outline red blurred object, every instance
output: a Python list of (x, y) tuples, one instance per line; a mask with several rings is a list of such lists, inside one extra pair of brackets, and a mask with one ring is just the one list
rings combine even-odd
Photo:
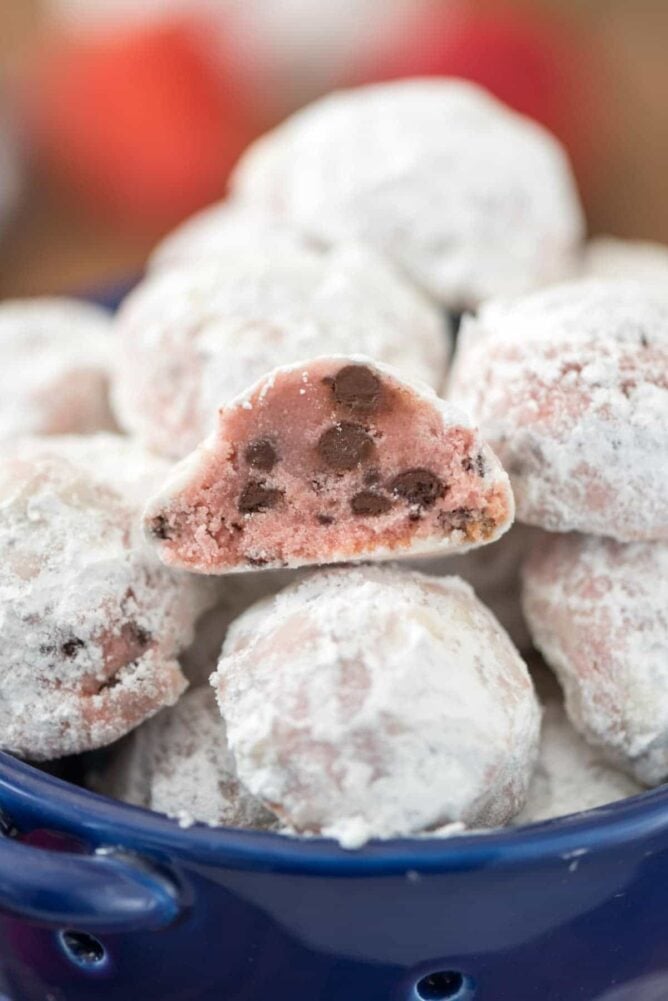
[(223, 194), (227, 174), (241, 151), (264, 127), (246, 82), (233, 61), (212, 60), (198, 24), (181, 21), (147, 25), (109, 34), (49, 38), (32, 69), (26, 88), (28, 128), (37, 154), (58, 177), (105, 214), (113, 214), (123, 226), (160, 231)]
[(561, 140), (569, 151), (577, 173), (581, 178), (587, 175), (596, 149), (596, 130), (601, 116), (597, 93), (602, 73), (597, 69), (594, 54), (585, 48), (574, 24), (546, 11), (507, 5), (499, 0), (493, 7), (471, 3), (443, 2), (422, 3), (417, 7), (414, 17), (401, 25), (401, 31), (390, 37), (355, 76), (357, 81), (378, 81), (410, 76), (446, 75), (464, 78), (480, 84), (509, 106), (543, 124)]

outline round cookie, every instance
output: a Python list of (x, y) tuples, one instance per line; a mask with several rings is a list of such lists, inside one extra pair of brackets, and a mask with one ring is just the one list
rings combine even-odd
[(144, 517), (146, 534), (166, 564), (201, 573), (227, 573), (255, 567), (291, 567), (429, 552), (459, 551), (497, 539), (511, 525), (514, 507), (507, 476), (466, 416), (440, 399), (427, 386), (407, 383), (393, 370), (359, 356), (333, 356), (276, 369), (218, 414), (218, 430), (176, 468), (162, 490), (149, 502)]
[(513, 824), (528, 824), (589, 810), (638, 794), (643, 791), (642, 787), (626, 774), (611, 767), (599, 750), (588, 745), (572, 726), (562, 704), (557, 700), (549, 702), (544, 708), (541, 729), (540, 750), (537, 765), (530, 784), (527, 801), (522, 811), (513, 819)]
[(334, 837), (352, 849), (373, 837), (387, 838), (435, 830), (452, 820), (479, 827), (504, 823), (522, 808), (537, 749), (540, 711), (526, 667), (503, 631), (467, 585), (455, 578), (437, 579), (394, 567), (363, 566), (319, 571), (248, 610), (231, 627), (213, 680), (239, 777), (247, 788), (294, 831)]
[(241, 159), (233, 179), (234, 194), (328, 245), (359, 238), (394, 260), (419, 285), (455, 312), (472, 306), (493, 295), (518, 293), (571, 275), (576, 265), (576, 255), (584, 230), (582, 211), (567, 157), (557, 141), (539, 125), (509, 110), (480, 87), (458, 79), (433, 78), (405, 80), (334, 93), (298, 112), (272, 132), (256, 141)]
[(0, 301), (0, 364), (3, 374), (3, 393), (0, 402), (0, 438), (8, 439), (23, 434), (89, 433), (115, 427), (108, 405), (108, 381), (111, 344), (109, 315), (102, 309), (73, 299), (54, 298)]
[(25, 757), (41, 761), (109, 744), (179, 697), (186, 683), (175, 658), (192, 640), (194, 621), (212, 600), (211, 584), (167, 570), (152, 557), (138, 533), (138, 498), (129, 501), (124, 492), (102, 484), (84, 467), (45, 449), (31, 456), (20, 444), (3, 452), (0, 472), (0, 747)]
[(213, 261), (250, 253), (258, 259), (262, 258), (270, 262), (278, 260), (283, 256), (304, 250), (317, 250), (315, 243), (267, 213), (233, 201), (225, 200), (207, 208), (190, 217), (160, 242), (151, 255), (148, 266), (152, 269), (206, 265)]
[(667, 543), (622, 545), (610, 539), (574, 535), (541, 537), (523, 570), (523, 609), (535, 644), (558, 676), (564, 690), (567, 713), (577, 730), (614, 764), (651, 786), (668, 778), (668, 547)]
[(227, 746), (225, 724), (219, 713), (213, 691), (208, 685), (188, 691), (175, 706), (165, 709), (136, 729), (118, 751), (101, 783), (102, 791), (115, 798), (178, 818), (184, 824), (197, 821), (209, 824), (249, 828), (267, 828), (275, 825), (277, 819), (245, 789), (236, 776), (234, 762)]
[(666, 458), (668, 451), (668, 303), (635, 282), (580, 281), (551, 288), (514, 301), (486, 303), (477, 317), (464, 319), (449, 397), (470, 412), (510, 475), (517, 504), (517, 519), (556, 532), (578, 531), (610, 536), (622, 541), (668, 539), (668, 500)]
[(217, 410), (274, 367), (325, 353), (362, 351), (438, 388), (447, 368), (448, 340), (439, 311), (374, 255), (360, 248), (345, 247), (325, 255), (303, 248), (273, 259), (248, 252), (196, 268), (166, 269), (149, 275), (122, 306), (117, 324), (119, 350), (116, 362), (113, 397), (119, 423), (156, 452), (178, 458), (188, 453), (213, 429)]
[(585, 247), (582, 268), (582, 277), (589, 278), (624, 280), (634, 280), (642, 283), (652, 290), (653, 294), (668, 296), (668, 247), (662, 244), (645, 241), (620, 239), (612, 237), (598, 237), (589, 241)]

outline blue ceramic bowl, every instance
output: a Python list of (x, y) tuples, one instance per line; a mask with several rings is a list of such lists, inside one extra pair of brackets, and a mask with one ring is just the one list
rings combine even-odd
[(290, 839), (275, 834), (196, 827), (185, 830), (166, 817), (97, 796), (0, 754), (0, 799), (5, 831), (0, 837), (0, 998), (22, 1001), (374, 1001), (663, 1001), (668, 998), (668, 791), (657, 790), (590, 813), (519, 829), (451, 838), (378, 842), (351, 854), (330, 841)]

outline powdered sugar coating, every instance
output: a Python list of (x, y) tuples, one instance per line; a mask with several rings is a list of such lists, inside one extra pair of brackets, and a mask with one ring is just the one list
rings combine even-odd
[(527, 824), (593, 809), (640, 793), (644, 789), (631, 778), (609, 764), (599, 750), (586, 743), (573, 727), (561, 703), (555, 700), (544, 707), (542, 722), (539, 758), (531, 782), (525, 807), (514, 820), (513, 824)]
[(664, 543), (622, 545), (610, 539), (572, 535), (541, 538), (524, 569), (523, 607), (535, 644), (558, 676), (564, 689), (567, 712), (577, 730), (612, 761), (646, 784), (657, 784), (668, 778), (668, 546)]
[[(427, 385), (407, 382), (394, 370), (360, 355), (321, 357), (274, 370), (219, 413), (218, 430), (176, 468), (160, 492), (148, 503), (144, 516), (145, 531), (164, 563), (199, 573), (231, 573), (259, 566), (267, 569), (463, 550), (497, 539), (512, 524), (514, 505), (506, 473), (464, 413), (441, 400)], [(361, 378), (373, 388), (372, 409), (359, 412), (337, 397), (339, 382), (346, 374)], [(403, 478), (427, 475), (429, 496), (423, 500), (402, 488)], [(270, 467), (256, 468), (248, 457), (252, 443), (270, 444)], [(330, 437), (337, 454), (328, 455)], [(352, 433), (353, 443), (342, 440)]]
[(279, 260), (283, 255), (304, 250), (317, 250), (313, 241), (300, 234), (296, 230), (265, 212), (230, 200), (226, 200), (208, 207), (189, 218), (161, 241), (155, 249), (149, 261), (149, 267), (153, 269), (160, 268), (205, 265), (216, 259), (250, 253), (257, 258), (266, 258), (269, 262)]
[(611, 536), (622, 541), (668, 538), (668, 303), (635, 282), (591, 281), (566, 284), (511, 302), (500, 301), (484, 305), (478, 317), (465, 319), (450, 389), (451, 398), (470, 410), (510, 475), (516, 498), (518, 519), (559, 533), (573, 530)]
[(273, 826), (277, 820), (240, 783), (235, 773), (234, 761), (227, 746), (225, 724), (219, 712), (213, 691), (208, 685), (188, 691), (175, 706), (163, 710), (136, 730), (119, 750), (103, 782), (103, 791), (113, 797), (175, 817), (216, 825), (256, 828)]
[(117, 324), (119, 342), (113, 396), (119, 422), (152, 449), (168, 456), (181, 457), (195, 447), (214, 427), (217, 410), (263, 375), (277, 366), (328, 352), (364, 352), (434, 386), (440, 386), (446, 370), (448, 347), (443, 319), (438, 310), (373, 253), (350, 245), (325, 254), (303, 248), (284, 252), (278, 257), (241, 252), (198, 267), (165, 269), (150, 274), (122, 306)]
[(109, 315), (100, 308), (71, 299), (45, 298), (6, 300), (0, 303), (0, 363), (3, 374), (3, 393), (0, 402), (0, 438), (8, 439), (21, 434), (56, 434), (72, 432), (83, 434), (115, 427), (108, 403), (108, 376), (111, 345)]
[(94, 478), (83, 465), (77, 465), (58, 454), (23, 455), (21, 444), (4, 451), (0, 468), (0, 742), (2, 747), (27, 758), (48, 759), (104, 745), (117, 739), (165, 705), (173, 704), (186, 685), (176, 660), (179, 651), (191, 642), (194, 620), (212, 598), (208, 586), (160, 566), (144, 546), (138, 529), (137, 504)]
[(520, 651), (530, 650), (532, 644), (521, 608), (520, 570), (538, 530), (516, 522), (501, 538), (489, 545), (461, 554), (432, 559), (423, 557), (413, 562), (415, 568), (425, 573), (438, 576), (455, 575), (470, 584), (479, 600), (490, 610)]
[(650, 288), (654, 294), (668, 296), (668, 247), (662, 244), (637, 240), (625, 240), (612, 237), (598, 237), (589, 241), (584, 250), (582, 269), (583, 277), (591, 278), (623, 280), (634, 280), (642, 283)]
[(319, 571), (247, 611), (231, 626), (216, 673), (212, 677), (239, 775), (247, 788), (296, 831), (335, 837), (346, 847), (354, 849), (373, 837), (386, 838), (433, 830), (451, 821), (484, 826), (504, 823), (522, 807), (537, 749), (540, 712), (526, 667), (493, 616), (478, 602), (468, 586), (456, 578), (437, 579), (392, 567), (365, 566)]
[(232, 178), (234, 194), (273, 213), (308, 234), (331, 245), (350, 238), (361, 239), (396, 261), (417, 284), (457, 311), (497, 294), (513, 294), (569, 276), (576, 265), (575, 254), (584, 231), (582, 211), (568, 161), (558, 142), (539, 125), (509, 110), (479, 87), (461, 80), (432, 78), (399, 81), (334, 93), (303, 109), (248, 149)]

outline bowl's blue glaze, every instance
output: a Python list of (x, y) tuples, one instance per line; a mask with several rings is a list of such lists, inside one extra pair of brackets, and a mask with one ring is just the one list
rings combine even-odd
[[(272, 834), (194, 827), (186, 831), (165, 817), (99, 797), (0, 754), (0, 803), (6, 819), (24, 836), (37, 830), (64, 834), (78, 852), (106, 846), (135, 854), (151, 867), (157, 893), (170, 884), (180, 913), (173, 923), (151, 930), (97, 932), (108, 953), (103, 962), (87, 970), (70, 963), (58, 938), (70, 905), (81, 915), (81, 900), (64, 874), (57, 922), (51, 928), (11, 917), (0, 917), (0, 958), (6, 982), (0, 986), (15, 1001), (43, 1001), (50, 994), (59, 1001), (102, 999), (161, 1001), (414, 1001), (418, 979), (435, 970), (458, 970), (469, 979), (459, 998), (480, 1001), (663, 1001), (668, 998), (668, 791), (658, 790), (588, 814), (519, 829), (441, 840), (421, 839), (374, 843), (357, 852), (345, 852), (329, 841), (291, 839)], [(105, 872), (96, 916), (116, 909), (125, 890), (109, 893), (110, 874)], [(12, 883), (12, 871), (0, 871), (0, 902)]]

